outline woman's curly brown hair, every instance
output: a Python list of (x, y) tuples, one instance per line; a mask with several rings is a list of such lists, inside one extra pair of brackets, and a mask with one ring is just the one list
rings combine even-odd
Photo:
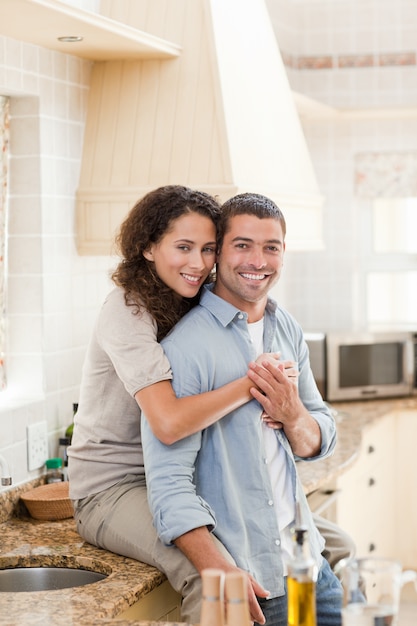
[[(160, 341), (185, 313), (198, 303), (200, 293), (191, 299), (181, 297), (165, 284), (159, 277), (152, 262), (144, 258), (143, 253), (152, 244), (158, 243), (170, 229), (173, 221), (185, 214), (195, 212), (211, 219), (216, 226), (220, 215), (220, 205), (214, 198), (204, 192), (194, 190), (178, 185), (168, 185), (149, 192), (134, 206), (121, 226), (116, 242), (123, 258), (111, 276), (115, 284), (124, 289), (126, 305), (137, 306), (137, 312), (146, 309), (157, 322), (157, 336)], [(209, 276), (206, 282), (210, 282), (213, 278)]]

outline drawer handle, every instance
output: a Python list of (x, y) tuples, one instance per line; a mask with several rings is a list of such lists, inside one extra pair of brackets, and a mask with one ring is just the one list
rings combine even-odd
[(369, 445), (368, 448), (368, 453), (370, 454), (375, 452), (375, 447), (373, 445)]
[(369, 552), (374, 552), (376, 549), (376, 545), (374, 543), (370, 543), (369, 546)]
[(370, 487), (375, 485), (376, 484), (376, 480), (374, 478), (370, 478), (368, 482), (368, 486), (370, 486)]

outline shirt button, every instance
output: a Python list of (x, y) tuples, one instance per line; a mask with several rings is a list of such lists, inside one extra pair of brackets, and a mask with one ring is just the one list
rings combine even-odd
[(273, 506), (274, 503), (273, 500), (269, 500), (268, 503), (269, 506)]
[(239, 313), (238, 316), (239, 319), (243, 319), (243, 317), (244, 317), (242, 313)]
[(276, 545), (279, 546), (281, 545), (281, 543), (280, 539), (276, 539), (275, 542)]

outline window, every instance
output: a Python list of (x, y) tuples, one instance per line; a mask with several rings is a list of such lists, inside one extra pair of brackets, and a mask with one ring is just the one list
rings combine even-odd
[(406, 198), (380, 198), (373, 200), (372, 213), (372, 249), (370, 259), (370, 270), (367, 274), (367, 313), (370, 324), (393, 325), (416, 328), (417, 322), (417, 198), (413, 197)]
[(409, 197), (411, 198), (379, 198), (373, 201), (373, 248), (375, 253), (412, 253), (417, 254), (417, 198)]

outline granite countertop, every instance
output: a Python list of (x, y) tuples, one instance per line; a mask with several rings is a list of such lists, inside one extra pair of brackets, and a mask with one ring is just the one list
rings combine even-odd
[[(84, 586), (59, 590), (36, 592), (0, 593), (0, 625), (15, 626), (35, 625), (50, 626), (105, 626), (109, 624), (125, 626), (134, 624), (138, 626), (164, 626), (163, 622), (136, 621), (122, 620), (114, 622), (114, 618), (151, 591), (165, 580), (165, 576), (156, 569), (143, 563), (99, 549), (83, 541), (76, 531), (75, 521), (71, 519), (46, 522), (23, 517), (8, 517), (0, 526), (0, 567), (29, 565), (78, 566), (108, 574), (104, 580)], [(26, 487), (20, 486), (1, 494), (3, 501), (7, 498), (8, 506), (3, 507), (0, 497), (0, 510), (13, 508), (10, 503), (10, 499), (16, 500)], [(192, 626), (183, 623), (176, 626)], [(171, 623), (165, 626), (175, 626)]]
[[(19, 498), (23, 492), (37, 485), (33, 482), (0, 492), (0, 565), (24, 565), (37, 564), (39, 558), (44, 563), (57, 566), (73, 563), (110, 574), (102, 581), (82, 587), (42, 592), (0, 593), (0, 625), (17, 626), (42, 624), (42, 626), (105, 626), (109, 624), (145, 626), (174, 626), (174, 623), (125, 620), (114, 622), (113, 619), (164, 581), (164, 575), (154, 568), (132, 559), (122, 557), (85, 543), (77, 533), (73, 519), (51, 522), (38, 521), (27, 517), (19, 516)], [(417, 410), (417, 397), (403, 399), (341, 403), (334, 405), (338, 434), (338, 441), (334, 454), (329, 458), (315, 462), (298, 462), (298, 467), (305, 491), (309, 493), (325, 485), (349, 468), (354, 462), (359, 452), (362, 430), (380, 416), (396, 410)]]
[[(40, 624), (44, 626), (64, 624), (68, 626), (73, 625), (114, 624), (111, 618), (122, 612), (165, 580), (164, 575), (154, 568), (137, 561), (119, 556), (85, 543), (77, 533), (74, 520), (70, 519), (53, 522), (38, 521), (30, 518), (12, 518), (1, 525), (0, 554), (0, 565), (5, 566), (31, 565), (70, 566), (83, 566), (109, 575), (102, 581), (81, 587), (50, 591), (36, 592), (0, 593), (0, 624), (11, 626), (29, 624)], [(145, 626), (148, 622), (132, 622)], [(120, 626), (129, 621), (119, 621)]]

